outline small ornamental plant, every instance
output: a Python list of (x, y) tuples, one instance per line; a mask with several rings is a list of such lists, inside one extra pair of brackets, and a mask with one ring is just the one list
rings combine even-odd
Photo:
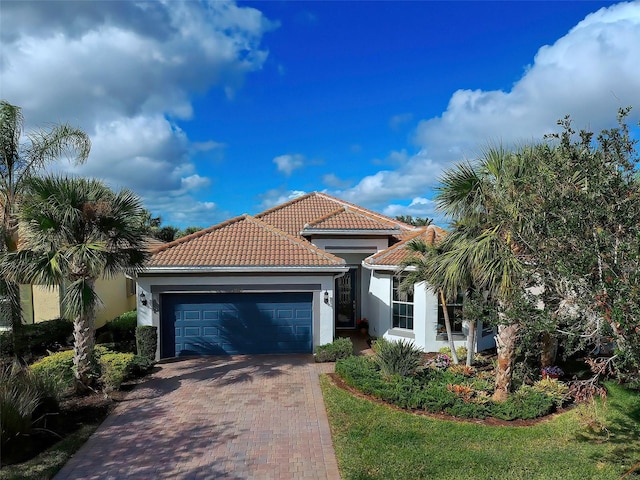
[(426, 363), (427, 365), (437, 369), (444, 369), (448, 368), (451, 364), (451, 359), (448, 355), (444, 354), (438, 354), (435, 358)]
[(542, 367), (541, 373), (544, 379), (548, 377), (552, 378), (556, 378), (560, 377), (564, 375), (564, 371), (559, 367), (557, 366), (548, 366), (543, 368)]
[(365, 318), (361, 318), (356, 321), (357, 327), (360, 329), (364, 329), (368, 330), (369, 326), (369, 323), (367, 319)]

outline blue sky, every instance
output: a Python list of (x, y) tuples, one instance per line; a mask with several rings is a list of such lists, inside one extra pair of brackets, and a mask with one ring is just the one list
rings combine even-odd
[(640, 116), (640, 3), (584, 2), (174, 2), (3, 2), (0, 8), (0, 93), (2, 98), (23, 107), (28, 128), (62, 120), (83, 127), (94, 140), (88, 164), (76, 168), (61, 162), (55, 170), (101, 178), (115, 188), (128, 187), (140, 194), (149, 209), (162, 216), (165, 224), (206, 226), (243, 213), (254, 213), (305, 192), (322, 190), (389, 215), (407, 214), (440, 218), (431, 200), (440, 172), (461, 159), (472, 158), (489, 142), (511, 144), (540, 139), (555, 127), (556, 119), (571, 113), (577, 126), (597, 129), (612, 126), (618, 106), (635, 105), (634, 121)]

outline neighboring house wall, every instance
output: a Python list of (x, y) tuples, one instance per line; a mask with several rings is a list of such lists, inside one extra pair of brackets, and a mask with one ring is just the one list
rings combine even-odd
[[(128, 283), (124, 274), (108, 279), (100, 279), (96, 281), (95, 290), (102, 303), (98, 308), (96, 314), (95, 328), (99, 328), (120, 315), (136, 308), (135, 283)], [(48, 287), (41, 285), (22, 285), (20, 289), (23, 319), (27, 323), (37, 323), (61, 317), (60, 298), (60, 290), (58, 286)]]
[(122, 314), (132, 309), (129, 302), (129, 297), (135, 297), (135, 290), (128, 296), (127, 289), (127, 282), (124, 273), (108, 279), (97, 279), (95, 286), (96, 292), (101, 300), (101, 304), (96, 313), (96, 320), (95, 327), (98, 328)]
[(32, 285), (31, 290), (33, 305), (33, 323), (35, 323), (60, 318), (60, 293), (58, 287), (48, 287), (41, 285)]
[[(331, 275), (281, 275), (259, 276), (250, 275), (186, 276), (141, 276), (137, 278), (138, 294), (138, 325), (152, 325), (158, 327), (158, 341), (160, 346), (162, 335), (160, 321), (162, 293), (220, 293), (295, 292), (313, 292), (312, 314), (313, 318), (312, 332), (314, 349), (319, 345), (330, 343), (334, 340), (334, 315), (333, 311), (335, 276)], [(146, 306), (141, 304), (139, 298), (142, 293), (148, 301)], [(324, 304), (324, 294), (326, 290), (329, 296), (329, 304)]]

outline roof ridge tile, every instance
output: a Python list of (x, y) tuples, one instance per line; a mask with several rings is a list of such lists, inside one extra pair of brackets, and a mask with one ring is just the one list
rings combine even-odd
[(315, 192), (310, 192), (300, 196), (294, 198), (284, 203), (280, 204), (258, 213), (252, 217), (258, 218), (269, 214), (282, 209), (285, 207), (289, 206), (309, 197), (313, 196), (318, 193), (314, 191)]
[(325, 215), (313, 220), (305, 225), (304, 228), (308, 228), (312, 226), (312, 225), (316, 225), (325, 221), (341, 213), (349, 211), (343, 206), (329, 213), (325, 214)]
[(338, 198), (328, 194), (325, 192), (317, 192), (317, 195), (340, 204), (344, 207), (348, 206), (349, 207), (361, 213), (365, 214), (370, 215), (379, 219), (384, 219), (384, 220), (397, 225), (401, 227), (406, 230), (415, 231), (417, 227), (410, 225), (400, 221), (379, 213), (358, 205)]

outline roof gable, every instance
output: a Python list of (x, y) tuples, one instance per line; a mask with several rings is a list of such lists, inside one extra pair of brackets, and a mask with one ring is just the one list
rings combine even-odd
[[(323, 229), (344, 230), (360, 230), (364, 229), (379, 230), (383, 224), (385, 230), (396, 230), (400, 233), (417, 231), (417, 228), (343, 200), (334, 197), (325, 193), (312, 192), (260, 213), (256, 217), (289, 233), (296, 236), (300, 235), (307, 225), (317, 228), (322, 222), (326, 222)], [(326, 227), (332, 224), (335, 228)]]
[(252, 216), (244, 215), (200, 231), (167, 244), (156, 251), (152, 257), (149, 266), (154, 267), (322, 267), (342, 266), (345, 261)]
[(373, 266), (392, 267), (397, 267), (401, 265), (403, 261), (407, 260), (411, 255), (407, 248), (408, 243), (415, 239), (420, 239), (429, 245), (432, 245), (440, 240), (446, 235), (446, 231), (441, 228), (434, 225), (424, 227), (418, 232), (411, 235), (407, 235), (404, 239), (396, 244), (365, 259), (366, 263)]
[(400, 226), (395, 222), (390, 221), (386, 219), (366, 215), (348, 206), (343, 206), (336, 210), (305, 225), (304, 226), (303, 234), (312, 233), (315, 231), (338, 230), (346, 230), (371, 231), (375, 232), (379, 231), (396, 233), (400, 233)]

